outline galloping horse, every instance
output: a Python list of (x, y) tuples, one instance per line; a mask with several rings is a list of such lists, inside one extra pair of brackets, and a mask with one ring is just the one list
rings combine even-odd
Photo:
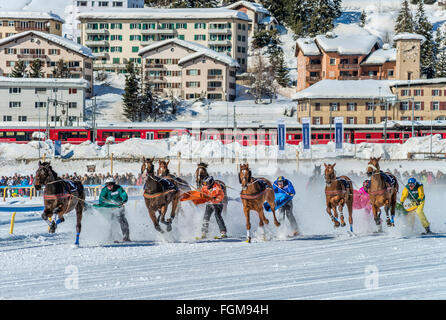
[[(337, 177), (334, 169), (336, 162), (332, 165), (324, 163), (325, 169), (324, 175), (326, 184), (325, 190), (326, 200), (326, 210), (334, 224), (334, 227), (344, 227), (346, 224), (344, 220), (343, 209), (344, 205), (347, 205), (349, 216), (350, 231), (353, 231), (353, 220), (352, 216), (353, 202), (353, 185), (351, 179), (346, 176)], [(338, 219), (337, 206), (340, 213), (340, 223)], [(334, 216), (331, 211), (333, 210)]]
[[(367, 175), (372, 178), (369, 190), (370, 204), (371, 204), (375, 222), (378, 227), (381, 223), (379, 211), (381, 207), (384, 206), (386, 213), (386, 221), (388, 227), (394, 226), (394, 219), (398, 190), (398, 183), (396, 177), (389, 172), (380, 172), (379, 161), (381, 157), (377, 158), (371, 157), (367, 167)], [(391, 210), (391, 217), (389, 217), (389, 207)]]
[(166, 179), (168, 179), (178, 186), (177, 187), (181, 190), (179, 191), (186, 192), (191, 190), (191, 189), (188, 182), (181, 178), (174, 175), (170, 173), (170, 171), (168, 167), (170, 161), (171, 160), (167, 161), (160, 160), (159, 163), (159, 167), (157, 171), (157, 175)]
[[(76, 239), (75, 244), (79, 246), (79, 238), (81, 230), (81, 223), (83, 210), (85, 203), (85, 194), (83, 184), (79, 181), (73, 181), (60, 179), (52, 168), (49, 162), (39, 162), (39, 167), (36, 171), (34, 185), (36, 190), (40, 190), (45, 185), (44, 196), (44, 211), (41, 216), (49, 225), (49, 233), (55, 233), (58, 224), (65, 221), (63, 215), (75, 209), (77, 218), (76, 231)], [(57, 219), (51, 219), (53, 215), (57, 215)]]
[[(160, 221), (167, 225), (167, 230), (168, 232), (172, 230), (172, 222), (175, 217), (178, 202), (173, 201), (179, 197), (179, 190), (173, 183), (166, 179), (155, 176), (154, 171), (154, 165), (153, 163), (154, 159), (147, 159), (143, 158), (143, 163), (141, 169), (141, 173), (147, 172), (147, 179), (144, 186), (144, 194), (143, 194), (146, 206), (149, 212), (150, 217), (156, 230), (162, 233), (164, 232), (161, 228), (159, 224)], [(172, 208), (170, 217), (166, 222), (165, 217), (169, 203), (172, 203)], [(156, 212), (160, 213), (157, 219)]]
[(259, 216), (259, 225), (264, 235), (263, 225), (269, 223), (269, 220), (265, 217), (263, 204), (266, 200), (270, 206), (272, 210), (274, 220), (274, 224), (278, 227), (280, 224), (275, 215), (275, 195), (270, 181), (264, 178), (253, 178), (248, 164), (242, 164), (240, 167), (239, 178), (242, 188), (240, 195), (242, 202), (246, 219), (247, 238), (247, 242), (251, 242), (251, 236), (250, 231), (251, 227), (250, 220), (250, 210), (256, 211)]
[(321, 175), (322, 177), (321, 170), (321, 165), (314, 165), (314, 167), (312, 175), (309, 179), (306, 186), (307, 189), (315, 187), (320, 181), (322, 183)]
[[(208, 164), (202, 162), (197, 164), (197, 168), (195, 174), (195, 179), (197, 188), (201, 188), (203, 180), (209, 176), (209, 174), (207, 170)], [(226, 214), (227, 212), (228, 202), (227, 189), (226, 185), (223, 181), (219, 180), (214, 180), (220, 184), (224, 193), (224, 198), (222, 202), (223, 206), (223, 213)]]

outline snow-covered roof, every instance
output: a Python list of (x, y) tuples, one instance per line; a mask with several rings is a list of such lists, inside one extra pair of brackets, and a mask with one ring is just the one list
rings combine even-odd
[(10, 86), (12, 85), (28, 87), (43, 86), (54, 87), (58, 87), (62, 86), (67, 87), (71, 87), (73, 86), (78, 87), (89, 88), (89, 83), (86, 79), (66, 78), (20, 78), (4, 77), (0, 77), (0, 86)]
[(332, 32), (338, 35), (370, 35), (371, 33), (356, 23), (347, 23), (349, 24), (343, 23), (339, 23), (334, 28)]
[(424, 36), (420, 35), (421, 34), (402, 32), (404, 33), (400, 33), (396, 34), (393, 38), (393, 41), (402, 40), (420, 40), (422, 44), (425, 40), (426, 40)]
[(65, 23), (64, 19), (63, 19), (58, 15), (50, 11), (50, 12), (28, 11), (0, 11), (0, 19), (43, 19), (47, 20), (48, 19), (57, 21), (63, 23)]
[(298, 46), (305, 56), (309, 56), (313, 55), (313, 56), (317, 55), (321, 55), (321, 53), (317, 45), (314, 40), (315, 39), (309, 38), (298, 38), (296, 41)]
[(263, 25), (269, 25), (273, 23), (278, 23), (277, 19), (275, 17), (271, 16), (267, 16), (265, 17), (258, 22), (258, 24)]
[(95, 58), (90, 48), (84, 46), (68, 39), (57, 35), (51, 34), (46, 33), (38, 31), (26, 31), (21, 33), (10, 36), (0, 40), (0, 46), (1, 46), (17, 39), (30, 35), (34, 35), (41, 38), (46, 39), (46, 40), (57, 44), (61, 46), (76, 52), (80, 54), (91, 58)]
[(269, 15), (270, 13), (269, 11), (260, 4), (258, 3), (247, 1), (245, 1), (241, 0), (243, 1), (238, 1), (234, 3), (227, 6), (226, 7), (226, 8), (231, 9), (233, 9), (239, 6), (244, 6), (256, 12), (259, 12), (264, 13)]
[(396, 48), (384, 48), (380, 49), (379, 49), (371, 53), (361, 64), (362, 65), (381, 65), (385, 63), (385, 62), (396, 61)]
[(332, 32), (324, 35), (320, 35), (316, 36), (316, 41), (319, 46), (326, 52), (337, 52), (342, 55), (357, 54), (364, 55), (369, 53), (375, 44), (381, 47), (382, 43), (381, 39), (379, 37), (372, 35), (338, 35)]
[(292, 100), (311, 99), (368, 99), (380, 97), (383, 98), (396, 98), (396, 95), (391, 92), (388, 80), (330, 80), (324, 79), (305, 89), (296, 93), (292, 96)]
[(248, 17), (246, 13), (240, 11), (223, 8), (195, 8), (167, 9), (142, 8), (138, 9), (110, 10), (87, 12), (81, 13), (77, 15), (77, 19), (110, 19), (133, 20), (162, 19), (205, 19), (203, 18), (212, 19), (223, 19), (231, 18), (249, 21), (252, 21)]
[(227, 64), (232, 67), (240, 67), (236, 60), (225, 54), (219, 53), (215, 51), (197, 43), (183, 40), (176, 38), (159, 41), (152, 44), (141, 49), (137, 54), (141, 56), (148, 52), (166, 45), (172, 44), (176, 44), (185, 48), (195, 51), (194, 53), (186, 56), (181, 59), (178, 64), (186, 63), (185, 62), (198, 57), (204, 54), (209, 57)]
[(389, 86), (400, 86), (419, 85), (439, 84), (446, 84), (446, 78), (433, 78), (431, 79), (425, 79), (405, 80), (388, 80), (389, 84)]

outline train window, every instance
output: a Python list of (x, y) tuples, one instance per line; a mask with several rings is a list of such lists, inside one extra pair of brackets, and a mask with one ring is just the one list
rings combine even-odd
[(311, 137), (311, 139), (316, 139), (316, 135), (314, 134), (312, 134)]
[(366, 139), (371, 139), (371, 134), (366, 134)]
[[(330, 139), (330, 134), (325, 134), (325, 139)], [(322, 139), (322, 138), (321, 137), (321, 139)]]
[(161, 139), (169, 138), (169, 132), (158, 132), (158, 138)]
[(6, 136), (9, 136), (10, 137), (15, 135), (15, 132), (9, 131), (7, 133), (6, 131)]
[(407, 133), (405, 135), (404, 133), (404, 138), (407, 139), (411, 136)]
[(317, 137), (317, 139), (323, 139), (324, 137), (324, 135), (322, 134), (318, 134)]
[(399, 133), (395, 133), (394, 136), (395, 139), (399, 139), (400, 138), (400, 134)]
[(295, 134), (294, 137), (295, 140), (300, 140), (301, 139), (301, 135), (299, 134)]
[(0, 137), (6, 136), (6, 132), (1, 132), (0, 130)]

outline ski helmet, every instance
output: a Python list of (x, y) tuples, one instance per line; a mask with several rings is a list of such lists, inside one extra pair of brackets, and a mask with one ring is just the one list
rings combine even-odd
[(413, 178), (409, 178), (408, 180), (408, 184), (416, 184), (416, 179), (412, 177)]
[(211, 186), (214, 184), (214, 178), (212, 176), (208, 176), (208, 178), (207, 176), (203, 182), (205, 185), (210, 187)]
[(105, 185), (111, 184), (115, 184), (116, 183), (114, 179), (111, 177), (107, 178), (105, 181)]

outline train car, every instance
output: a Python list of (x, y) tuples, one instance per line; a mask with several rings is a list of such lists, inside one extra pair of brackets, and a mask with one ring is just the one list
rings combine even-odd
[(92, 139), (92, 130), (88, 127), (66, 127), (62, 128), (50, 128), (50, 139), (54, 141), (59, 139), (63, 143), (79, 144)]
[(6, 127), (0, 128), (0, 142), (25, 144), (32, 141), (32, 137), (33, 133), (39, 131), (44, 133), (46, 130), (38, 127), (35, 128), (31, 127), (26, 127), (12, 126), (10, 127)]

